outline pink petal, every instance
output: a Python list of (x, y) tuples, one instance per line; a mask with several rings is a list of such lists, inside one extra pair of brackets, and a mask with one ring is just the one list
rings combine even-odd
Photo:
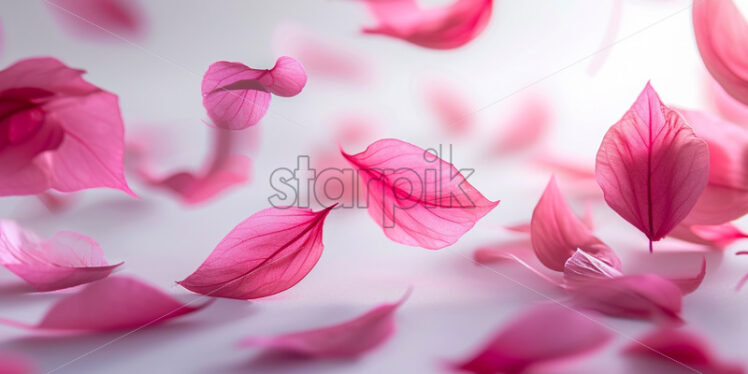
[(620, 215), (645, 234), (651, 242), (662, 238), (687, 216), (707, 184), (709, 177), (709, 149), (705, 141), (697, 138), (679, 114), (662, 104), (654, 89), (648, 83), (636, 101), (619, 122), (612, 126), (606, 134), (597, 154), (596, 165), (597, 180), (603, 191), (606, 202)]
[(539, 260), (548, 268), (558, 271), (564, 271), (565, 262), (579, 249), (591, 254), (616, 269), (620, 269), (620, 261), (614, 252), (591, 232), (589, 228), (573, 213), (556, 185), (555, 177), (552, 177), (542, 196), (534, 210), (531, 222), (531, 238), (533, 248)]
[(409, 292), (399, 302), (382, 304), (362, 315), (353, 319), (337, 324), (325, 327), (266, 338), (250, 338), (242, 341), (242, 346), (257, 346), (279, 351), (287, 352), (313, 358), (346, 358), (359, 356), (379, 346), (389, 339), (395, 330), (394, 313), (409, 296)]
[(35, 364), (28, 357), (12, 353), (0, 353), (0, 373), (5, 374), (31, 374), (37, 372)]
[(715, 112), (723, 118), (731, 122), (742, 125), (748, 125), (748, 106), (738, 101), (724, 91), (724, 89), (715, 81), (710, 76), (705, 88), (709, 101)]
[(670, 278), (669, 280), (678, 286), (684, 294), (692, 293), (701, 285), (706, 274), (706, 258), (702, 258), (702, 263), (699, 272), (695, 275), (691, 277), (677, 278)]
[(212, 64), (203, 77), (202, 86), (203, 104), (216, 126), (223, 129), (238, 130), (257, 124), (268, 110), (271, 94), (287, 97), (294, 96), (301, 92), (307, 81), (307, 77), (303, 66), (291, 57), (279, 57), (273, 68), (267, 70), (250, 68), (240, 63), (222, 61)]
[(748, 42), (748, 24), (740, 11), (731, 0), (706, 0), (693, 3), (693, 22), (694, 32), (699, 51), (706, 67), (714, 78), (730, 95), (744, 104), (748, 104), (748, 54), (746, 54), (743, 46)]
[(691, 224), (710, 225), (721, 224), (739, 218), (748, 213), (748, 130), (703, 112), (687, 110), (679, 110), (683, 117), (693, 129), (696, 135), (707, 142), (709, 149), (710, 164), (709, 171), (709, 183), (689, 215), (683, 221)]
[(400, 39), (423, 47), (435, 49), (451, 49), (463, 46), (478, 36), (485, 28), (490, 18), (493, 0), (457, 0), (450, 5), (438, 8), (426, 9), (420, 8), (415, 0), (365, 0), (370, 11), (377, 21), (377, 25), (365, 28), (361, 31), (370, 34), (378, 34)]
[(613, 267), (604, 261), (582, 250), (577, 250), (566, 262), (563, 269), (564, 275), (564, 279), (569, 287), (573, 287), (579, 284), (583, 284), (587, 282), (594, 282), (601, 279), (608, 279), (618, 277), (624, 274), (618, 269)]
[(466, 134), (474, 125), (473, 117), (469, 115), (472, 111), (472, 108), (465, 94), (459, 90), (459, 88), (455, 82), (440, 81), (428, 83), (425, 87), (425, 92), (426, 100), (430, 108), (437, 116), (443, 128), (448, 132), (455, 135)]
[(748, 238), (748, 234), (742, 231), (737, 227), (730, 223), (718, 225), (688, 225), (680, 224), (673, 229), (669, 236), (677, 239), (693, 243), (705, 245), (718, 250), (722, 250), (736, 241), (742, 239)]
[[(670, 373), (697, 372), (705, 374), (741, 374), (746, 372), (742, 364), (723, 361), (716, 356), (712, 349), (704, 339), (698, 335), (679, 329), (665, 327), (653, 331), (645, 336), (638, 338), (636, 342), (625, 348), (624, 353), (629, 356), (643, 358), (648, 360), (667, 364), (667, 368), (660, 365), (651, 367), (656, 369), (658, 373)], [(640, 370), (648, 370), (643, 365)]]
[(334, 206), (317, 212), (294, 207), (265, 209), (249, 217), (234, 228), (217, 246), (210, 255), (196, 271), (184, 280), (178, 283), (191, 291), (210, 296), (244, 299), (252, 299), (277, 294), (295, 285), (310, 272), (322, 254), (322, 229), (325, 218)]
[(520, 373), (530, 369), (533, 365), (546, 363), (579, 356), (600, 348), (611, 340), (612, 334), (601, 325), (585, 315), (572, 309), (557, 305), (542, 305), (524, 312), (508, 323), (491, 338), (476, 354), (459, 364), (455, 365), (455, 369), (475, 373)]
[(34, 233), (25, 230), (13, 221), (0, 220), (0, 264), (27, 282), (38, 291), (48, 291), (66, 288), (99, 280), (105, 278), (117, 267), (123, 263), (109, 265), (105, 259), (101, 248), (93, 239), (77, 233), (68, 231), (60, 231), (47, 241), (40, 240)]
[(496, 138), (493, 145), (493, 151), (498, 154), (502, 154), (522, 151), (530, 148), (539, 143), (547, 133), (553, 116), (551, 107), (546, 98), (536, 94), (526, 96), (520, 104), (518, 109), (504, 126), (502, 130)]
[(595, 75), (599, 70), (607, 59), (612, 50), (612, 46), (616, 43), (616, 37), (619, 32), (621, 20), (623, 12), (623, 0), (615, 0), (612, 5), (610, 17), (608, 21), (608, 25), (601, 41), (600, 47), (591, 59), (587, 68), (588, 74)]
[(2, 323), (39, 330), (60, 330), (84, 332), (92, 332), (134, 329), (139, 329), (162, 323), (170, 319), (191, 313), (203, 308), (207, 303), (195, 307), (180, 302), (169, 295), (137, 279), (126, 276), (113, 276), (87, 285), (82, 289), (57, 301), (46, 313), (37, 325), (28, 325), (3, 319)]
[(473, 259), (476, 263), (485, 265), (494, 263), (513, 262), (522, 266), (539, 277), (555, 286), (560, 284), (558, 281), (550, 277), (526, 261), (523, 257), (524, 253), (528, 251), (530, 246), (530, 242), (521, 241), (515, 242), (503, 243), (497, 246), (489, 247), (484, 247), (476, 249), (473, 253)]
[(424, 150), (414, 145), (395, 139), (383, 139), (373, 143), (363, 152), (353, 155), (347, 154), (341, 150), (345, 158), (357, 169), (360, 180), (368, 189), (368, 194), (364, 197), (359, 197), (359, 204), (368, 204), (368, 213), (381, 226), (387, 237), (398, 243), (430, 249), (438, 249), (451, 245), (474, 226), (477, 221), (493, 209), (499, 203), (489, 201), (476, 189), (468, 183), (465, 177), (451, 164), (438, 157), (433, 150)]
[(85, 38), (102, 39), (139, 38), (143, 36), (146, 25), (144, 14), (138, 2), (131, 0), (51, 0), (46, 2), (51, 11), (57, 16), (64, 27), (77, 36)]

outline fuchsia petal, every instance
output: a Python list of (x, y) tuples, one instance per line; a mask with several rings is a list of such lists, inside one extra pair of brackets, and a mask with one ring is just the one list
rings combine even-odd
[(13, 221), (0, 220), (0, 264), (24, 280), (39, 291), (48, 291), (67, 288), (101, 279), (107, 277), (114, 269), (122, 264), (109, 265), (105, 259), (100, 246), (93, 239), (77, 233), (68, 231), (60, 231), (47, 241), (43, 241), (30, 231), (26, 231)]
[(709, 149), (706, 142), (698, 138), (680, 115), (663, 104), (650, 84), (647, 84), (640, 96), (619, 122), (612, 126), (606, 134), (598, 151), (596, 162), (596, 172), (597, 180), (603, 191), (606, 202), (620, 215), (644, 233), (652, 241), (660, 240), (688, 215), (706, 186), (709, 178)]
[(541, 305), (522, 313), (512, 321), (509, 322), (491, 338), (479, 352), (462, 363), (455, 365), (455, 369), (476, 373), (521, 373), (535, 365), (579, 356), (602, 347), (611, 340), (612, 334), (588, 316), (574, 310), (557, 305)]
[(748, 129), (735, 125), (703, 112), (687, 110), (679, 110), (683, 117), (693, 129), (696, 135), (707, 142), (709, 149), (709, 183), (689, 215), (683, 221), (690, 224), (711, 225), (721, 224), (739, 218), (748, 213)]
[(693, 333), (669, 327), (665, 327), (653, 331), (626, 347), (624, 353), (629, 356), (645, 358), (667, 364), (668, 369), (659, 365), (655, 367), (658, 373), (675, 373), (696, 372), (706, 374), (740, 374), (745, 373), (744, 367), (736, 362), (726, 362), (718, 358), (706, 341), (700, 336)]
[(377, 26), (364, 28), (362, 32), (370, 34), (378, 34), (400, 39), (423, 47), (435, 49), (450, 49), (457, 48), (466, 44), (478, 36), (485, 28), (491, 16), (493, 0), (457, 0), (452, 4), (440, 8), (428, 9), (420, 8), (415, 0), (365, 0), (370, 11), (377, 21)]
[(307, 77), (303, 66), (297, 61), (289, 57), (279, 57), (273, 68), (267, 70), (250, 68), (240, 63), (222, 61), (212, 64), (203, 77), (202, 86), (203, 104), (215, 125), (220, 128), (234, 130), (240, 130), (256, 124), (261, 120), (267, 111), (270, 103), (271, 94), (287, 97), (296, 95), (301, 92), (307, 81)]
[(314, 358), (346, 358), (359, 356), (379, 346), (389, 339), (395, 330), (394, 313), (408, 297), (409, 293), (396, 303), (388, 303), (380, 305), (360, 316), (342, 323), (316, 329), (286, 334), (274, 337), (264, 338), (250, 338), (242, 341), (242, 346), (257, 346), (269, 349), (287, 352)]
[(388, 238), (399, 243), (431, 249), (438, 249), (451, 245), (474, 226), (477, 221), (493, 209), (499, 203), (489, 201), (479, 191), (469, 184), (464, 176), (451, 164), (441, 159), (431, 150), (424, 150), (414, 145), (395, 139), (383, 139), (373, 143), (363, 152), (353, 155), (347, 154), (341, 150), (345, 158), (357, 169), (360, 180), (368, 189), (368, 194), (364, 197), (359, 197), (359, 204), (368, 203), (368, 213), (381, 226)]
[(534, 210), (531, 222), (531, 238), (533, 248), (539, 260), (550, 269), (563, 272), (566, 261), (579, 249), (591, 254), (616, 269), (620, 269), (620, 261), (615, 253), (599, 239), (595, 237), (589, 228), (573, 213), (556, 185), (555, 177), (552, 177)]
[(133, 0), (50, 0), (45, 2), (67, 29), (78, 36), (86, 38), (105, 39), (113, 39), (119, 37), (134, 38), (141, 37), (145, 30), (145, 18), (139, 3)]
[(217, 246), (210, 255), (196, 271), (184, 280), (178, 283), (189, 290), (205, 295), (241, 299), (252, 299), (277, 294), (295, 285), (310, 272), (322, 254), (322, 229), (325, 218), (334, 206), (317, 212), (294, 207), (265, 209), (249, 217), (234, 228)]
[(680, 224), (668, 235), (671, 237), (693, 243), (705, 245), (715, 249), (722, 250), (736, 241), (748, 238), (748, 233), (743, 232), (737, 227), (730, 223), (718, 225), (688, 225)]
[(731, 0), (705, 0), (693, 3), (693, 22), (694, 32), (699, 51), (706, 67), (714, 78), (731, 96), (745, 104), (748, 104), (748, 55), (744, 47), (748, 41), (748, 24), (740, 11)]

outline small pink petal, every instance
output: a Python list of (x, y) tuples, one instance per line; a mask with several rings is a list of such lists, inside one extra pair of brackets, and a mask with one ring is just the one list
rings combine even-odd
[[(668, 364), (667, 369), (660, 365), (656, 366), (657, 373), (669, 373), (696, 372), (706, 374), (745, 374), (744, 366), (736, 362), (726, 362), (716, 356), (712, 349), (702, 337), (693, 333), (670, 327), (664, 327), (653, 331), (637, 340), (625, 348), (624, 353), (630, 357), (637, 357)], [(639, 370), (644, 370), (647, 368), (642, 366)]]
[(567, 286), (572, 287), (579, 284), (583, 284), (587, 282), (594, 282), (603, 279), (608, 279), (618, 277), (624, 275), (621, 271), (602, 260), (582, 250), (577, 250), (566, 262), (563, 270), (564, 276)]
[(473, 111), (467, 97), (459, 88), (455, 82), (439, 81), (435, 81), (427, 84), (424, 88), (426, 100), (430, 108), (437, 116), (442, 126), (449, 134), (460, 135), (467, 133), (474, 125), (473, 117), (469, 114)]
[(379, 346), (389, 339), (395, 330), (394, 313), (409, 296), (409, 292), (398, 302), (380, 305), (360, 316), (348, 321), (325, 327), (266, 338), (249, 338), (242, 341), (242, 346), (256, 346), (268, 349), (287, 352), (313, 358), (347, 358), (360, 356)]
[(234, 228), (218, 245), (198, 269), (179, 284), (194, 292), (210, 296), (240, 299), (254, 299), (279, 293), (295, 285), (310, 272), (323, 252), (322, 231), (324, 220), (334, 205), (319, 212), (294, 207), (265, 209), (249, 217)]
[(717, 250), (722, 250), (736, 241), (748, 238), (748, 233), (743, 232), (737, 227), (730, 223), (716, 225), (690, 225), (681, 224), (675, 227), (668, 236), (681, 240), (693, 243), (704, 245)]
[(77, 36), (84, 38), (116, 40), (122, 38), (141, 38), (145, 32), (146, 24), (145, 16), (138, 1), (128, 0), (50, 0), (46, 2), (50, 10), (55, 14), (66, 29)]
[(279, 57), (273, 68), (267, 70), (250, 68), (240, 63), (222, 61), (212, 64), (203, 77), (202, 86), (203, 104), (214, 123), (218, 128), (233, 130), (240, 130), (255, 125), (263, 118), (269, 107), (271, 94), (286, 97), (294, 96), (300, 93), (307, 81), (307, 75), (302, 65), (291, 57)]
[(678, 286), (684, 294), (688, 294), (694, 292), (701, 285), (706, 274), (706, 264), (707, 266), (706, 258), (702, 258), (702, 263), (699, 272), (695, 275), (691, 277), (677, 278), (670, 278), (668, 279)]
[(539, 277), (555, 286), (560, 285), (559, 281), (555, 280), (527, 262), (526, 259), (523, 259), (525, 252), (529, 251), (531, 244), (525, 241), (504, 243), (497, 246), (477, 248), (473, 253), (473, 259), (476, 263), (485, 265), (494, 263), (513, 262), (522, 266)]
[(493, 144), (493, 151), (497, 154), (504, 154), (522, 151), (530, 148), (538, 144), (547, 133), (553, 116), (551, 105), (546, 98), (537, 94), (533, 94), (525, 97), (519, 106), (519, 108), (503, 127)]
[(707, 184), (709, 177), (709, 149), (706, 142), (697, 137), (680, 115), (663, 104), (649, 82), (636, 101), (619, 122), (612, 126), (606, 134), (598, 151), (596, 162), (596, 174), (598, 183), (603, 191), (605, 199), (609, 206), (648, 237), (651, 243), (664, 237), (689, 214)]
[(371, 27), (366, 27), (362, 31), (368, 34), (378, 34), (403, 40), (423, 47), (435, 49), (453, 49), (463, 46), (478, 36), (485, 28), (491, 16), (493, 0), (457, 0), (451, 4), (440, 8), (424, 9), (419, 7), (415, 0), (365, 0), (372, 15), (376, 18), (377, 24)]
[(27, 282), (38, 291), (48, 291), (62, 289), (99, 280), (108, 276), (114, 269), (122, 264), (109, 265), (105, 259), (101, 248), (93, 239), (71, 231), (60, 231), (47, 241), (42, 240), (33, 233), (25, 230), (13, 221), (0, 220), (0, 264)]
[(616, 41), (616, 37), (619, 32), (621, 20), (623, 12), (623, 0), (615, 0), (612, 5), (610, 17), (608, 21), (608, 25), (601, 41), (600, 47), (590, 61), (587, 70), (589, 75), (595, 75), (606, 61)]
[(358, 171), (359, 179), (368, 189), (367, 196), (359, 198), (359, 203), (368, 205), (369, 215), (381, 226), (387, 237), (398, 243), (430, 249), (439, 249), (453, 244), (499, 203), (487, 199), (467, 181), (457, 168), (442, 159), (432, 150), (424, 150), (414, 145), (395, 139), (383, 139), (373, 143), (363, 152), (351, 155), (341, 151), (343, 155)]
[(725, 92), (723, 88), (709, 76), (705, 89), (708, 96), (709, 103), (716, 113), (718, 113), (723, 118), (729, 121), (743, 126), (748, 125), (748, 105), (741, 103)]
[(603, 347), (612, 339), (612, 334), (600, 324), (580, 312), (558, 305), (541, 305), (524, 312), (503, 327), (474, 355), (461, 363), (455, 365), (456, 369), (473, 373), (521, 373), (538, 364), (545, 364), (586, 354)]

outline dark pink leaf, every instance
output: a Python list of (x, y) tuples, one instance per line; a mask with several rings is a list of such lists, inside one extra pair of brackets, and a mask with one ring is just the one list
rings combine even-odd
[(270, 103), (271, 94), (284, 97), (294, 96), (300, 93), (307, 81), (307, 76), (303, 66), (297, 61), (292, 58), (284, 56), (279, 58), (272, 69), (254, 69), (240, 63), (222, 61), (213, 63), (203, 77), (202, 86), (203, 104), (215, 125), (220, 128), (232, 130), (240, 130), (256, 124), (261, 120), (267, 111)]
[(344, 157), (357, 169), (360, 180), (368, 190), (367, 196), (359, 198), (359, 204), (367, 204), (369, 214), (382, 228), (388, 238), (399, 243), (431, 249), (439, 249), (451, 245), (474, 226), (477, 221), (493, 209), (499, 203), (487, 200), (478, 190), (471, 186), (457, 168), (442, 159), (431, 150), (424, 150), (414, 145), (395, 139), (385, 139), (374, 142), (361, 153), (350, 155), (342, 151)]
[(101, 248), (93, 239), (71, 231), (60, 231), (48, 240), (42, 240), (32, 232), (25, 230), (13, 221), (0, 220), (0, 264), (27, 282), (38, 291), (48, 291), (67, 288), (101, 279), (107, 277), (114, 269), (122, 264), (109, 265), (105, 259)]
[(450, 5), (438, 8), (426, 9), (421, 8), (415, 0), (365, 0), (372, 14), (376, 19), (377, 25), (363, 29), (363, 33), (378, 34), (400, 39), (423, 47), (437, 49), (450, 49), (457, 48), (466, 44), (478, 36), (485, 28), (491, 16), (493, 0), (457, 0)]
[(619, 122), (612, 126), (606, 134), (598, 151), (596, 162), (596, 172), (597, 180), (603, 191), (606, 202), (620, 215), (644, 233), (650, 239), (650, 251), (652, 241), (660, 240), (688, 215), (706, 186), (709, 178), (709, 149), (706, 143), (697, 137), (680, 115), (663, 104), (649, 82), (636, 101)]
[(595, 237), (589, 228), (573, 213), (556, 185), (555, 177), (552, 177), (534, 210), (531, 222), (531, 238), (533, 248), (539, 260), (550, 269), (563, 272), (566, 261), (579, 249), (600, 259), (616, 269), (620, 269), (620, 261), (615, 253), (599, 239)]
[(242, 341), (242, 346), (256, 346), (278, 351), (282, 351), (313, 358), (347, 358), (359, 356), (383, 344), (395, 332), (394, 313), (398, 308), (409, 296), (409, 292), (402, 299), (394, 303), (382, 304), (362, 315), (351, 320), (330, 326), (272, 337), (264, 338), (250, 338)]
[(745, 52), (744, 47), (748, 41), (748, 24), (740, 11), (731, 0), (706, 0), (693, 3), (693, 22), (694, 32), (699, 51), (706, 67), (714, 78), (731, 96), (745, 104), (748, 104), (748, 56)]
[(42, 330), (60, 330), (84, 332), (93, 332), (143, 328), (162, 323), (170, 319), (194, 312), (203, 308), (207, 303), (195, 307), (181, 302), (153, 287), (134, 278), (126, 276), (113, 276), (87, 285), (82, 289), (57, 301), (46, 313), (38, 324), (32, 325), (5, 320), (3, 323), (20, 327)]
[(521, 373), (538, 364), (545, 364), (556, 361), (573, 358), (600, 348), (611, 340), (612, 334), (600, 324), (578, 311), (558, 305), (541, 305), (522, 313), (496, 333), (477, 353), (463, 362), (455, 365), (455, 369), (475, 373)]
[(49, 0), (45, 1), (49, 8), (59, 19), (65, 28), (78, 37), (107, 40), (138, 38), (144, 36), (146, 25), (145, 17), (138, 1), (130, 0)]
[(654, 370), (658, 373), (675, 373), (696, 372), (706, 374), (740, 374), (745, 373), (744, 367), (736, 362), (726, 362), (716, 356), (712, 349), (702, 337), (693, 333), (669, 327), (665, 327), (656, 330), (638, 339), (625, 348), (624, 352), (627, 356), (643, 358), (648, 361), (639, 362), (643, 364), (657, 362), (664, 365), (658, 365), (636, 366), (640, 370)]
[(196, 271), (184, 280), (178, 283), (191, 291), (210, 296), (240, 299), (252, 299), (277, 294), (295, 285), (309, 273), (317, 262), (323, 252), (322, 231), (325, 218), (334, 206), (318, 211), (293, 207), (265, 209), (249, 217), (234, 228), (217, 246), (210, 255)]

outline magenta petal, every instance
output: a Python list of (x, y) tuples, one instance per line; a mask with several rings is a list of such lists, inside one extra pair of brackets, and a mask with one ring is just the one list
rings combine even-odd
[(694, 32), (699, 51), (706, 67), (714, 78), (731, 96), (745, 104), (748, 104), (748, 56), (745, 52), (744, 46), (748, 43), (748, 24), (732, 0), (705, 0), (693, 3), (693, 24)]
[(210, 296), (240, 299), (252, 299), (277, 294), (295, 285), (310, 272), (322, 254), (322, 229), (325, 218), (333, 207), (316, 212), (309, 209), (289, 208), (269, 208), (252, 215), (234, 228), (216, 247), (210, 255), (196, 271), (184, 280), (178, 283), (191, 291)]
[(234, 130), (240, 130), (257, 124), (264, 116), (268, 109), (271, 97), (271, 93), (280, 96), (294, 96), (301, 92), (306, 83), (307, 77), (303, 67), (299, 62), (289, 57), (279, 57), (273, 68), (268, 70), (250, 68), (240, 63), (222, 61), (213, 63), (203, 77), (202, 86), (203, 104), (215, 125), (220, 128)]
[(496, 333), (477, 354), (454, 367), (459, 370), (475, 373), (520, 373), (535, 365), (578, 356), (600, 348), (611, 340), (612, 334), (600, 324), (578, 311), (558, 305), (541, 305), (522, 313)]
[(368, 204), (368, 213), (381, 226), (387, 237), (398, 243), (430, 249), (439, 249), (453, 244), (499, 203), (487, 200), (477, 189), (470, 185), (457, 168), (435, 155), (432, 150), (424, 150), (414, 145), (395, 139), (383, 139), (373, 143), (363, 152), (352, 155), (347, 154), (341, 150), (344, 157), (357, 169), (360, 180), (369, 191), (365, 197), (359, 197), (359, 204)]
[(566, 261), (579, 249), (584, 251), (600, 259), (616, 269), (620, 269), (620, 261), (615, 253), (599, 239), (593, 235), (589, 228), (573, 213), (556, 185), (555, 178), (552, 177), (534, 210), (531, 222), (531, 238), (533, 248), (539, 260), (550, 269), (558, 271), (564, 271)]
[(105, 259), (100, 246), (93, 239), (77, 233), (68, 231), (60, 231), (47, 241), (43, 241), (33, 233), (25, 230), (12, 221), (0, 221), (0, 264), (27, 282), (38, 291), (48, 291), (62, 289), (99, 280), (108, 276), (114, 269), (122, 264), (109, 265)]
[(726, 362), (718, 358), (704, 339), (698, 335), (679, 329), (664, 327), (656, 330), (638, 339), (633, 343), (626, 347), (624, 353), (629, 356), (644, 358), (668, 364), (669, 370), (665, 372), (663, 366), (656, 366), (658, 373), (669, 373), (696, 372), (706, 374), (740, 374), (745, 373), (744, 367), (738, 363)]
[(709, 178), (709, 149), (706, 143), (697, 137), (680, 115), (663, 104), (652, 87), (648, 83), (640, 96), (619, 122), (612, 126), (606, 134), (598, 151), (596, 162), (596, 178), (610, 207), (645, 234), (651, 242), (661, 239), (688, 215), (706, 186)]
[(269, 349), (297, 354), (314, 358), (346, 358), (359, 356), (377, 347), (386, 341), (395, 332), (394, 313), (398, 308), (409, 296), (409, 291), (400, 301), (380, 305), (360, 316), (342, 323), (316, 329), (286, 334), (274, 337), (264, 338), (250, 338), (242, 341), (242, 346), (257, 346)]

